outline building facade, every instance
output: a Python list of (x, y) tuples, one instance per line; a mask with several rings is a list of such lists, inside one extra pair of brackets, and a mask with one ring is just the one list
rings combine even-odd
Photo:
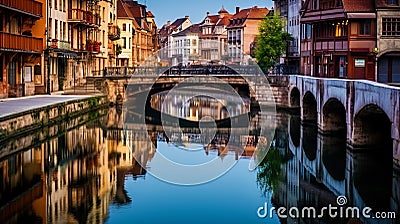
[(243, 54), (250, 55), (251, 46), (254, 45), (255, 39), (259, 32), (258, 29), (259, 25), (264, 17), (270, 12), (267, 8), (259, 8), (256, 6), (251, 8), (241, 10), (237, 6), (235, 15), (229, 20), (229, 25), (227, 26), (228, 36), (228, 56), (232, 61), (237, 62), (243, 60)]
[(174, 48), (175, 44), (173, 35), (182, 31), (186, 29), (192, 25), (192, 23), (189, 16), (185, 16), (184, 18), (180, 18), (176, 19), (172, 24), (170, 20), (159, 30), (158, 35), (158, 40), (160, 48), (161, 49), (159, 53), (160, 58), (163, 65), (171, 65), (173, 62), (173, 54), (175, 54), (175, 50)]
[(293, 73), (298, 73), (299, 68), (300, 64), (300, 11), (302, 3), (304, 3), (304, 0), (274, 0), (274, 9), (275, 7), (274, 13), (278, 13), (286, 22), (286, 31), (290, 34), (292, 38), (287, 42), (287, 49), (284, 55), (281, 59), (280, 63), (284, 63), (288, 65), (291, 69)]
[(376, 0), (377, 24), (377, 48), (375, 49), (375, 53), (377, 57), (377, 75), (376, 79), (378, 82), (389, 83), (400, 83), (400, 5), (398, 0)]
[(200, 37), (200, 51), (201, 58), (207, 61), (212, 62), (217, 62), (221, 60), (223, 56), (227, 56), (227, 29), (226, 29), (229, 24), (229, 20), (233, 15), (226, 10), (222, 6), (221, 10), (219, 10), (217, 15), (211, 15), (207, 12), (206, 18), (200, 23), (201, 34)]
[(137, 1), (130, 1), (118, 0), (118, 25), (121, 29), (121, 38), (118, 42), (117, 47), (122, 50), (117, 56), (117, 66), (121, 66), (136, 67), (154, 53), (158, 48), (157, 31), (157, 27), (155, 23), (154, 16), (152, 12), (146, 10), (146, 6), (138, 3)]
[(43, 61), (42, 54), (44, 49), (45, 41), (43, 37), (45, 31), (46, 21), (45, 23), (46, 7), (45, 0), (21, 0), (17, 1), (1, 1), (0, 4), (0, 92), (0, 98), (27, 96), (36, 94), (44, 91)]
[(201, 32), (199, 24), (194, 24), (189, 27), (181, 32), (175, 33), (172, 36), (173, 41), (173, 45), (171, 45), (172, 57), (172, 65), (179, 65), (177, 64), (187, 65), (198, 60), (200, 57), (199, 44), (200, 36)]
[(376, 16), (373, 0), (364, 1), (362, 0), (318, 0), (314, 1), (306, 1), (303, 5), (301, 17), (302, 28), (302, 47), (301, 74), (319, 77), (344, 78), (366, 79), (371, 80), (375, 80), (375, 64), (374, 49), (376, 41)]

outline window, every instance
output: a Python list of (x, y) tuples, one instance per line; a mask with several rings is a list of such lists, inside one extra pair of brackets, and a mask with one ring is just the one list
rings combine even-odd
[(386, 0), (387, 4), (390, 5), (398, 5), (398, 0)]
[(55, 39), (58, 39), (58, 20), (55, 20), (55, 27), (54, 25), (55, 29)]
[(125, 31), (126, 31), (126, 23), (123, 23), (122, 30)]
[(48, 34), (49, 38), (52, 38), (52, 18), (49, 18), (48, 27), (48, 31), (49, 33)]
[(126, 37), (121, 38), (123, 39), (123, 48), (126, 49), (127, 45), (126, 47), (127, 43)]
[(400, 36), (400, 18), (382, 18), (382, 35), (385, 36)]
[(359, 34), (360, 35), (370, 35), (371, 33), (371, 25), (370, 21), (365, 21), (367, 22), (362, 22), (358, 25), (360, 25)]
[(66, 26), (66, 22), (63, 22), (63, 37), (62, 35), (63, 40), (66, 40), (67, 39), (66, 32), (67, 34)]
[(30, 82), (34, 81), (32, 79), (32, 68), (31, 66), (27, 66), (26, 65), (25, 70), (24, 82)]
[(197, 46), (197, 40), (195, 39), (192, 40), (192, 45), (195, 46)]
[(57, 0), (54, 0), (54, 6), (56, 10), (58, 9), (58, 5)]
[(345, 22), (340, 23), (340, 22), (336, 24), (335, 32), (335, 36), (338, 37), (343, 37), (347, 36), (347, 33), (348, 29), (347, 24), (343, 23)]
[(15, 59), (9, 63), (8, 68), (8, 84), (13, 85), (17, 84), (16, 83), (16, 59)]

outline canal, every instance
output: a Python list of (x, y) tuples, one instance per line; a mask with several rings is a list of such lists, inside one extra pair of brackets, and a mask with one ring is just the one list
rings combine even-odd
[[(326, 212), (323, 218), (301, 217), (301, 208), (313, 206), (317, 212), (331, 205), (340, 207), (338, 203), (348, 207), (371, 208), (369, 215), (373, 216), (380, 212), (387, 215), (399, 214), (400, 187), (399, 174), (393, 167), (391, 153), (385, 153), (384, 147), (354, 151), (347, 147), (345, 135), (321, 135), (315, 126), (302, 124), (299, 115), (282, 111), (277, 112), (275, 136), (266, 157), (255, 170), (249, 170), (249, 165), (254, 148), (249, 137), (244, 150), (224, 147), (227, 134), (222, 131), (217, 133), (211, 144), (205, 144), (201, 135), (197, 130), (167, 137), (159, 124), (148, 124), (146, 128), (139, 124), (124, 124), (124, 119), (130, 115), (120, 108), (111, 107), (53, 125), (2, 145), (0, 150), (21, 149), (0, 159), (0, 219), (2, 223), (211, 223), (392, 223), (399, 223), (398, 219), (375, 219), (363, 217), (351, 218), (338, 214), (334, 217)], [(160, 167), (161, 155), (189, 165), (214, 161), (219, 166), (229, 163), (235, 163), (233, 167), (219, 177), (207, 183), (188, 186), (172, 184), (155, 177), (151, 173)], [(180, 93), (181, 98), (167, 101), (168, 108), (161, 108), (158, 102), (165, 99), (165, 94), (161, 93), (151, 99), (151, 109), (196, 122), (205, 116), (223, 120), (227, 113), (238, 115), (249, 112), (249, 105), (234, 105), (222, 111), (220, 104), (205, 97), (188, 100)], [(278, 218), (277, 211), (279, 207), (300, 209), (299, 217)], [(340, 195), (346, 203), (337, 200)], [(180, 109), (174, 109), (178, 104)]]

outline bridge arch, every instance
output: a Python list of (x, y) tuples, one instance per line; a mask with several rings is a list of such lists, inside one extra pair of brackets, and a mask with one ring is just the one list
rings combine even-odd
[(302, 121), (305, 123), (313, 124), (317, 124), (318, 115), (317, 114), (317, 102), (315, 96), (309, 91), (308, 91), (304, 94), (303, 98), (302, 103), (301, 117), (302, 115)]
[[(382, 108), (374, 104), (369, 104), (365, 106), (355, 114), (353, 123), (352, 140), (352, 144), (354, 148), (361, 147), (376, 147), (385, 148), (389, 147), (392, 148), (393, 141), (391, 135), (391, 122), (388, 116)], [(389, 152), (392, 153), (392, 151)]]
[(321, 129), (323, 133), (334, 133), (332, 132), (339, 133), (346, 133), (347, 126), (346, 119), (346, 110), (344, 104), (336, 98), (329, 98), (323, 106), (322, 113), (323, 111), (322, 116)]
[(291, 108), (299, 108), (300, 106), (300, 93), (299, 89), (295, 86), (293, 86), (290, 88), (289, 95), (289, 103)]

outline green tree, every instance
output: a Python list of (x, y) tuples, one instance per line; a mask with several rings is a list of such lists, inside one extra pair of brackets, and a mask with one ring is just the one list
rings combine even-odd
[(266, 72), (278, 62), (281, 56), (285, 53), (287, 46), (287, 42), (291, 37), (284, 29), (286, 23), (284, 19), (280, 17), (275, 13), (272, 15), (268, 15), (264, 18), (260, 24), (259, 29), (259, 34), (256, 40), (257, 40), (255, 52), (255, 56), (259, 65), (264, 72)]

